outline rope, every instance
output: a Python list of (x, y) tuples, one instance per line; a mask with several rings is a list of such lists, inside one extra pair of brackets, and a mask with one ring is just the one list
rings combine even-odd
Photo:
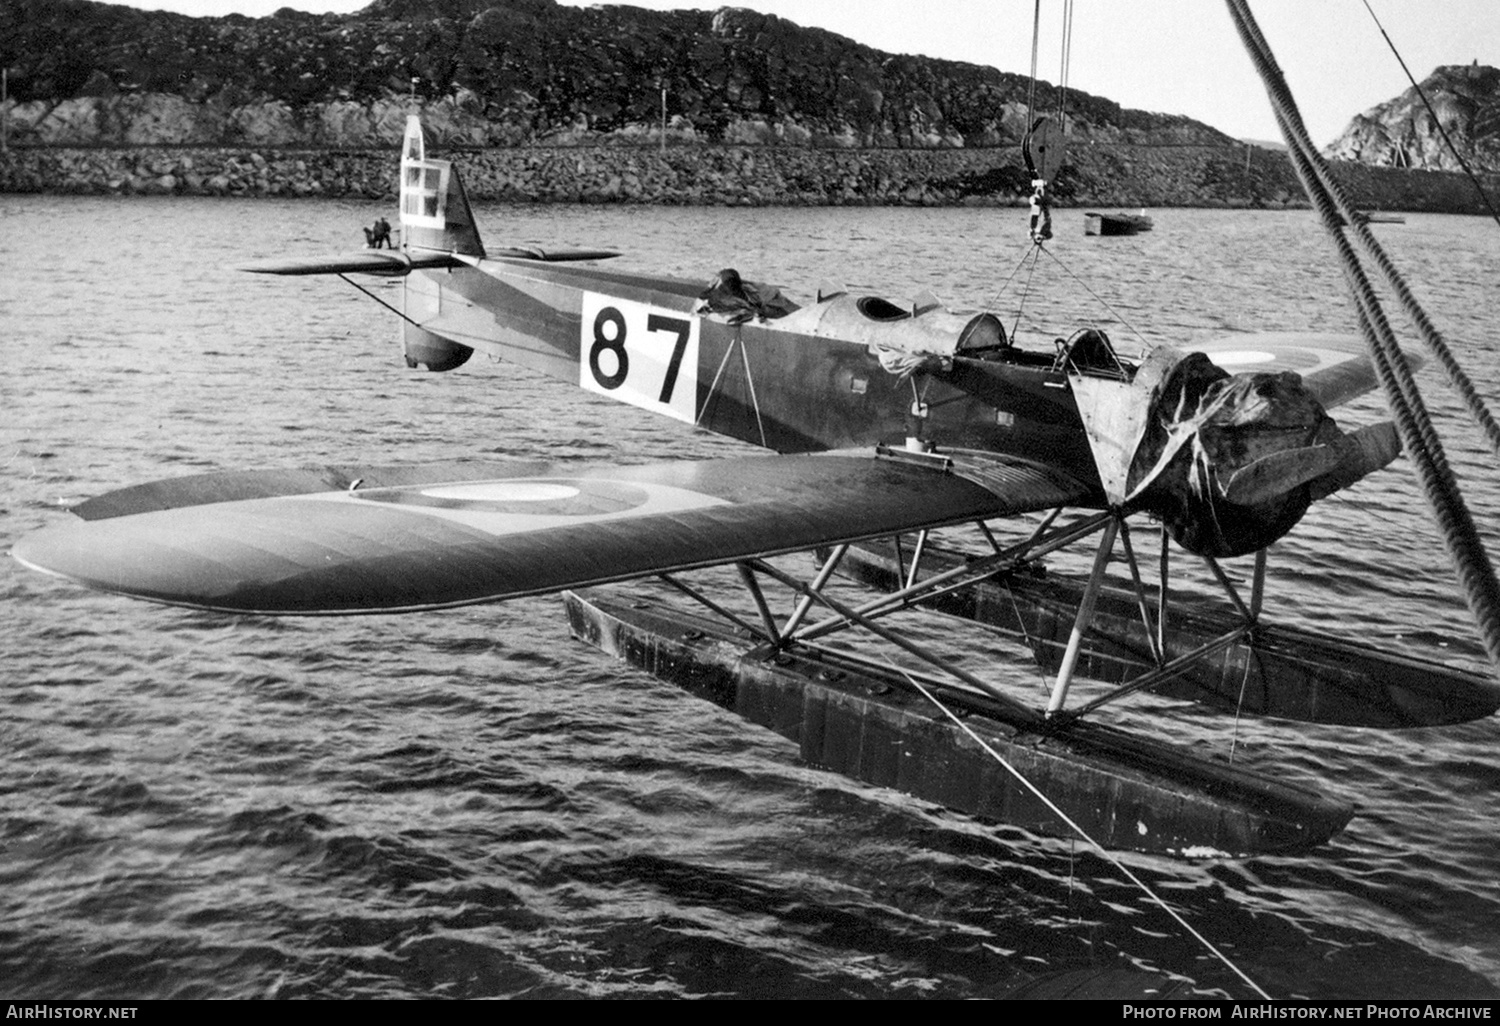
[(1290, 158), (1307, 194), (1318, 211), (1335, 246), (1357, 310), (1359, 322), (1403, 444), (1421, 482), (1426, 499), (1437, 520), (1463, 592), (1492, 664), (1500, 669), (1500, 584), (1454, 477), (1419, 392), (1369, 280), (1343, 229), (1352, 225), (1358, 238), (1361, 228), (1312, 143), (1281, 72), (1245, 0), (1226, 0), (1236, 28), (1264, 83), (1279, 124), (1288, 143)]
[(1365, 7), (1433, 121), (1446, 145), (1471, 182), (1481, 201), (1499, 225), (1500, 215), (1491, 203), (1487, 193), (1469, 165), (1452, 141), (1421, 86), (1417, 83), (1404, 60), (1367, 0), (1362, 0)]
[[(1354, 214), (1352, 207), (1327, 165), (1317, 154), (1302, 122), (1293, 99), (1263, 37), (1252, 21), (1249, 27), (1254, 33), (1263, 54), (1280, 82), (1272, 96), (1273, 107), (1279, 123), (1286, 117), (1301, 145), (1292, 156), (1294, 163), (1301, 157), (1334, 204), (1345, 226), (1353, 230), (1355, 237), (1377, 268), (1449, 378), (1450, 384), (1464, 401), (1472, 417), (1485, 433), (1493, 451), (1500, 456), (1500, 429), (1438, 330), (1432, 325), (1425, 312), (1363, 220)], [(1290, 130), (1283, 124), (1284, 133)]]
[[(1351, 204), (1325, 162), (1313, 155), (1309, 162), (1321, 185), (1331, 195), (1345, 222), (1366, 254), (1375, 265), (1447, 377), (1450, 385), (1462, 400), (1471, 417), (1480, 428), (1493, 452), (1500, 458), (1500, 425), (1490, 413), (1482, 397), (1457, 361), (1442, 335), (1432, 323), (1398, 271), (1362, 218), (1355, 215)], [(1282, 98), (1290, 109), (1293, 124), (1305, 138), (1307, 133), (1283, 80), (1279, 88), (1284, 94)], [(1267, 58), (1270, 52), (1258, 30), (1252, 23), (1257, 38)], [(1376, 23), (1384, 36), (1384, 30), (1376, 17)], [(1307, 138), (1306, 147), (1311, 151), (1311, 141)]]
[(1271, 996), (1160, 897), (1143, 881), (1112, 853), (1108, 851), (1027, 778), (1012, 764), (1002, 756), (911, 674), (886, 658), (889, 667), (902, 675), (910, 684), (976, 743), (1040, 801), (1059, 819), (1133, 883), (1149, 898), (1262, 998), (1271, 1000)]

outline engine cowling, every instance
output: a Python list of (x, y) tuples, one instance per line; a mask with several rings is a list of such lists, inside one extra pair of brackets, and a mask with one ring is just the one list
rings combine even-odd
[(1204, 356), (1163, 347), (1154, 351), (1129, 378), (1101, 381), (1080, 375), (1073, 379), (1074, 390), (1106, 491), (1115, 503), (1159, 516), (1172, 538), (1190, 552), (1213, 557), (1233, 557), (1257, 551), (1280, 539), (1300, 521), (1311, 503), (1387, 464), (1401, 451), (1394, 427), (1386, 422), (1345, 434), (1295, 372), (1229, 374)]
[(1146, 432), (1136, 451), (1127, 482), (1142, 508), (1160, 517), (1172, 538), (1192, 553), (1228, 558), (1260, 550), (1286, 534), (1302, 518), (1313, 500), (1311, 482), (1292, 472), (1236, 502), (1231, 486), (1237, 475), (1267, 458), (1336, 443), (1343, 433), (1293, 372), (1228, 374), (1199, 353), (1183, 356), (1156, 395)]

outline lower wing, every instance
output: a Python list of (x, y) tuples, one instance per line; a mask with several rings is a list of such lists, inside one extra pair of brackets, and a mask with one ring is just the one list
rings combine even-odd
[(1089, 488), (1052, 469), (1019, 461), (973, 457), (970, 475), (865, 454), (755, 457), (562, 472), (532, 466), (496, 477), (493, 465), (466, 472), (450, 466), (427, 472), (375, 470), (350, 480), (350, 470), (212, 475), (136, 487), (99, 497), (79, 509), (88, 519), (43, 529), (17, 542), (12, 553), (23, 564), (102, 590), (159, 602), (213, 610), (270, 614), (346, 614), (409, 611), (471, 604), (809, 549), (823, 545), (1073, 504), (1090, 495)]

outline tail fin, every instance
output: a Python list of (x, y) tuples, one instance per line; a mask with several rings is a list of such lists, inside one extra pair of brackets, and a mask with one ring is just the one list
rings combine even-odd
[(403, 241), (407, 246), (444, 251), (482, 258), (485, 254), (468, 201), (456, 168), (447, 160), (430, 160), (425, 157), (425, 141), (420, 121), (416, 115), (409, 115), (407, 121), (402, 151), (400, 197), (400, 219), (403, 230)]

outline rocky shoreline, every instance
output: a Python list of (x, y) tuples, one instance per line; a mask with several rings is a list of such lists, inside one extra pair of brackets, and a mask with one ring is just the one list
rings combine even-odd
[[(480, 201), (718, 205), (1023, 205), (1029, 189), (1015, 147), (929, 150), (899, 149), (817, 149), (788, 146), (698, 146), (542, 146), (451, 149), (445, 153), (459, 161), (470, 196)], [(144, 146), (111, 148), (13, 147), (0, 156), (0, 192), (99, 195), (162, 195), (387, 199), (396, 196), (396, 149), (339, 150)], [(1210, 146), (1144, 146), (1092, 144), (1073, 150), (1055, 189), (1058, 206), (1302, 208), (1306, 203), (1284, 154), (1261, 148)], [(1357, 205), (1388, 210), (1482, 213), (1470, 185), (1458, 174), (1337, 164), (1336, 168)]]

